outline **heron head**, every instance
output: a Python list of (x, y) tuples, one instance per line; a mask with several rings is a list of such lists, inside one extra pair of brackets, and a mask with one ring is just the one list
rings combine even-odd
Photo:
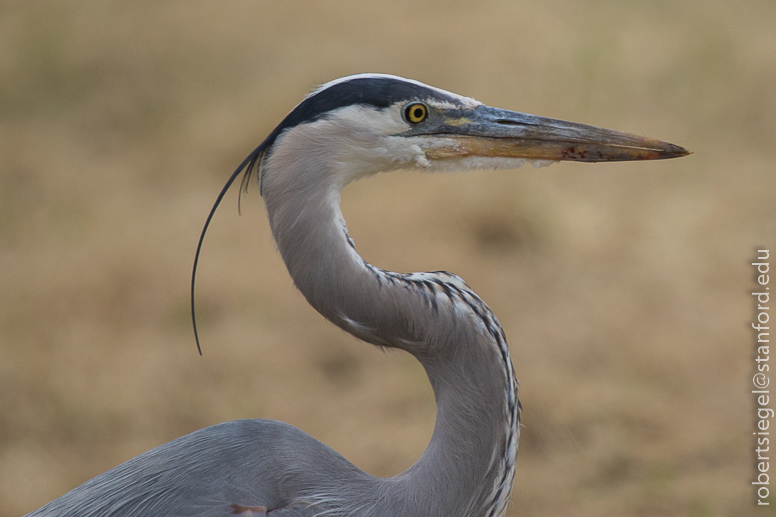
[(317, 163), (334, 162), (342, 184), (379, 172), (405, 168), (419, 168), (427, 170), (449, 170), (515, 168), (529, 162), (539, 166), (563, 160), (588, 162), (646, 160), (678, 157), (690, 154), (686, 149), (669, 143), (637, 135), (486, 106), (476, 100), (396, 76), (373, 74), (360, 74), (335, 80), (320, 87), (295, 108), (264, 142), (260, 161), (275, 154), (275, 161), (284, 163), (304, 157)]

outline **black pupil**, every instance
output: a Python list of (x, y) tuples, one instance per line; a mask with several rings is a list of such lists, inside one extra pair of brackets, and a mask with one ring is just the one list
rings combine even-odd
[(421, 119), (423, 116), (423, 109), (420, 107), (415, 107), (412, 111), (413, 118), (416, 119)]

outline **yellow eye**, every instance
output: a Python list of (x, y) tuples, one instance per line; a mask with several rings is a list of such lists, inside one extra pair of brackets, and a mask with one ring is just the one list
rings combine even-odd
[(408, 105), (405, 109), (405, 116), (407, 121), (413, 124), (417, 124), (423, 121), (427, 118), (428, 114), (428, 110), (425, 104), (419, 102), (415, 102)]

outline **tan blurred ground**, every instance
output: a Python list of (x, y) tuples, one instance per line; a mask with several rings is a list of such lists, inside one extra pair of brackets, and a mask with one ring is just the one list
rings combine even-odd
[(404, 470), (421, 454), (432, 431), (435, 403), (421, 368), (409, 356), (372, 350), (325, 322), (294, 290), (268, 233), (260, 197), (254, 188), (238, 218), (234, 191), (215, 217), (202, 254), (198, 298), (204, 358), (196, 355), (188, 314), (188, 280), (198, 233), (218, 190), (237, 164), (314, 85), (343, 75), (375, 70), (408, 76), (502, 107), (645, 134), (689, 147), (694, 156), (667, 162), (594, 165), (567, 163), (546, 168), (446, 176), (398, 173), (355, 184), (344, 195), (344, 211), (361, 254), (381, 267), (402, 271), (448, 269), (462, 275), (498, 315), (509, 337), (525, 411), (511, 515), (542, 516), (753, 516), (752, 365), (752, 261), (756, 248), (776, 248), (776, 94), (776, 3), (769, 1), (584, 2), (483, 0), (476, 2), (237, 1), (83, 2), (0, 1), (0, 517), (22, 515), (116, 464), (177, 436), (220, 421), (249, 417), (282, 419), (314, 435), (372, 474), (389, 476)]

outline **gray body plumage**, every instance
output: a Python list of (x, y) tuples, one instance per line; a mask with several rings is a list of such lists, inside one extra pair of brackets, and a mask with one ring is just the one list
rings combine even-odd
[(369, 265), (356, 251), (339, 208), (340, 191), (350, 182), (376, 173), (405, 168), (446, 171), (476, 168), (514, 168), (531, 159), (540, 165), (557, 160), (593, 161), (681, 156), (684, 149), (641, 137), (486, 107), (473, 100), (398, 77), (367, 74), (345, 78), (326, 84), (297, 106), (232, 176), (215, 204), (247, 163), (246, 179), (257, 173), (274, 238), (293, 281), (312, 306), (334, 324), (369, 343), (406, 350), (419, 360), (429, 377), (438, 407), (435, 428), (426, 452), (408, 470), (392, 478), (377, 478), (361, 471), (331, 449), (287, 424), (269, 420), (239, 420), (205, 428), (149, 451), (89, 481), (29, 515), (34, 517), (227, 516), (231, 515), (312, 516), (492, 517), (504, 515), (512, 487), (520, 426), (517, 384), (503, 330), (488, 307), (458, 276), (445, 272), (398, 274)]

